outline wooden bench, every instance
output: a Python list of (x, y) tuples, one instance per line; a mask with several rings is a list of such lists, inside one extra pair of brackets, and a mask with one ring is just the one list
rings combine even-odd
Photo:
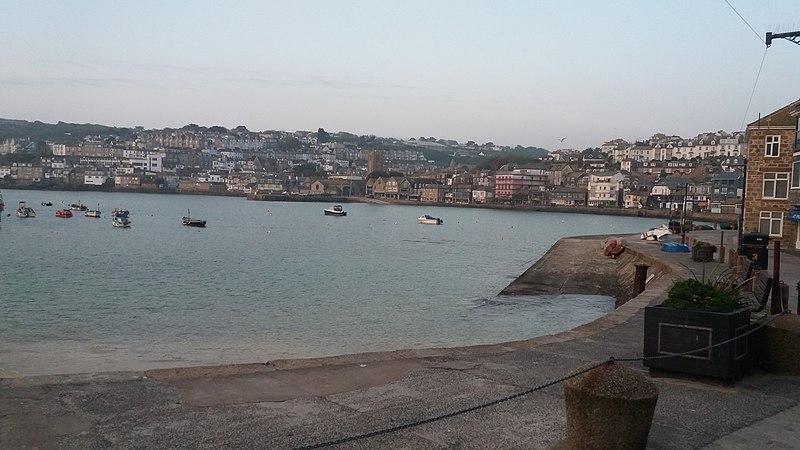
[(760, 271), (752, 281), (752, 290), (749, 292), (743, 292), (742, 298), (746, 305), (750, 307), (752, 312), (760, 312), (764, 310), (766, 306), (772, 289), (773, 279), (766, 271)]
[(743, 258), (743, 263), (739, 274), (735, 281), (736, 285), (746, 290), (751, 290), (750, 282), (753, 275), (753, 262), (747, 258)]

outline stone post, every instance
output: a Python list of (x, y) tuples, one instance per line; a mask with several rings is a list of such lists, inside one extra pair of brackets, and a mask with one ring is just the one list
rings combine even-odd
[(761, 368), (767, 372), (795, 376), (800, 376), (800, 316), (791, 314), (783, 314), (760, 330), (757, 341), (759, 345), (759, 360)]
[(565, 401), (567, 424), (567, 438), (566, 447), (570, 449), (642, 449), (646, 447), (648, 437), (658, 397), (658, 391), (654, 383), (641, 374), (618, 363), (606, 364), (568, 380), (564, 384)]

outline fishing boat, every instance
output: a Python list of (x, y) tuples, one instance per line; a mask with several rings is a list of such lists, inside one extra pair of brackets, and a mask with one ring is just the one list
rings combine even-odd
[(122, 209), (115, 208), (111, 213), (113, 218), (118, 218), (116, 217), (124, 218), (128, 218), (129, 216), (129, 211), (127, 210), (120, 210)]
[(437, 217), (434, 217), (427, 214), (424, 214), (418, 218), (418, 222), (421, 224), (430, 224), (439, 225), (443, 224), (443, 220)]
[(99, 205), (98, 203), (98, 208), (95, 210), (89, 210), (84, 213), (85, 217), (96, 218), (100, 218), (101, 216), (101, 212), (99, 209)]
[(187, 208), (187, 216), (182, 217), (182, 224), (187, 226), (198, 227), (206, 227), (206, 220), (201, 219), (191, 218), (189, 210)]
[(325, 215), (336, 216), (345, 216), (347, 215), (346, 211), (344, 211), (341, 205), (335, 205), (330, 208), (328, 208), (324, 209), (324, 213)]
[(55, 212), (55, 216), (61, 218), (69, 218), (73, 217), (73, 212), (69, 209), (63, 209)]
[(82, 204), (71, 204), (70, 206), (72, 210), (81, 211), (88, 211), (88, 207)]
[(112, 226), (118, 228), (130, 228), (131, 224), (131, 221), (126, 217), (114, 217), (112, 220)]
[(52, 202), (46, 201), (48, 202), (43, 201), (42, 203), (41, 201), (41, 206), (51, 206), (53, 205)]
[(22, 218), (29, 218), (36, 217), (36, 212), (31, 207), (27, 206), (25, 201), (20, 201), (18, 207), (16, 211), (16, 216)]

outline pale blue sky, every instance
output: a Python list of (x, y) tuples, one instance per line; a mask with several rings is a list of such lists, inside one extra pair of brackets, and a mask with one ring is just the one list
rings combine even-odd
[(188, 124), (234, 126), (244, 125), (255, 132), (268, 129), (341, 131), (401, 138), (421, 136), (512, 145), (586, 148), (614, 138), (643, 139), (658, 131), (690, 137), (704, 131), (739, 130), (746, 123), (800, 98), (800, 45), (777, 39), (768, 51), (748, 114), (744, 116), (764, 53), (764, 32), (800, 30), (800, 3), (796, 0), (727, 0), (758, 33), (754, 33), (724, 0), (648, 1), (376, 1), (30, 1), (2, 0), (0, 35), (0, 118), (163, 128)]

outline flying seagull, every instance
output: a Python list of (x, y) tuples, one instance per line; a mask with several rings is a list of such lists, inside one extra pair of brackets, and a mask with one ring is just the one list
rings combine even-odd
[(565, 137), (564, 137), (559, 140), (561, 142), (562, 142), (567, 138)]

